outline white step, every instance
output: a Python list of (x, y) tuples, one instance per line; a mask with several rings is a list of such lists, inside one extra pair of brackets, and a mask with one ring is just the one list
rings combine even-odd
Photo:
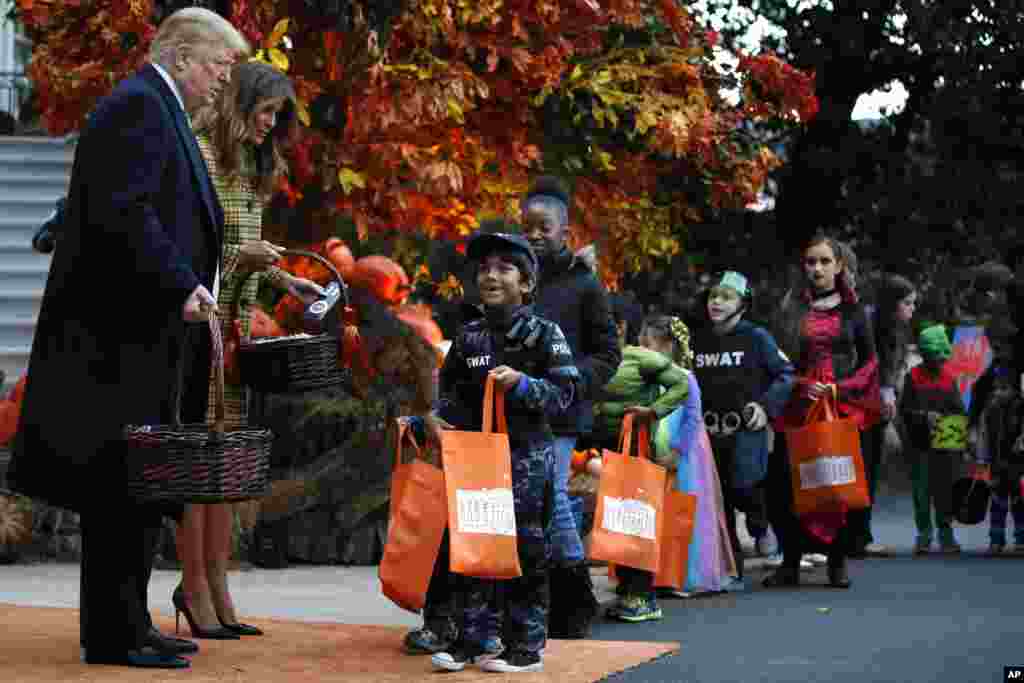
[(65, 164), (69, 169), (74, 157), (75, 145), (69, 144), (62, 138), (32, 137), (17, 137), (11, 136), (0, 138), (0, 165), (35, 164), (43, 165), (50, 164)]
[(47, 214), (43, 219), (37, 220), (10, 219), (4, 217), (2, 207), (0, 207), (0, 238), (6, 243), (14, 243), (19, 242), (31, 245), (31, 241), (34, 236), (44, 221), (48, 219), (50, 214)]
[(13, 173), (5, 172), (3, 167), (0, 167), (0, 202), (42, 196), (55, 202), (58, 197), (62, 197), (68, 194), (68, 183), (70, 179), (67, 173)]
[(23, 223), (42, 222), (53, 212), (55, 199), (59, 194), (53, 193), (41, 194), (34, 196), (25, 196), (8, 199), (0, 191), (0, 214), (9, 222), (19, 221)]
[(34, 335), (36, 316), (17, 316), (6, 313), (0, 316), (0, 346), (23, 349), (26, 354), (31, 347)]
[(16, 192), (24, 188), (43, 187), (48, 188), (59, 188), (62, 194), (66, 193), (70, 178), (70, 168), (62, 164), (51, 168), (37, 168), (33, 167), (25, 168), (6, 165), (0, 165), (0, 194), (9, 191)]
[(16, 272), (26, 272), (47, 273), (50, 265), (50, 257), (33, 250), (30, 243), (26, 240), (20, 240), (15, 244), (7, 246), (0, 244), (0, 298), (4, 293), (4, 277), (7, 273)]

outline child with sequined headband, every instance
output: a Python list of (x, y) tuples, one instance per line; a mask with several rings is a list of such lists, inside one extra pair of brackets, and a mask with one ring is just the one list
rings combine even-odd
[[(766, 429), (769, 420), (780, 414), (790, 396), (794, 381), (794, 366), (779, 349), (773, 336), (765, 329), (743, 318), (753, 301), (753, 291), (744, 275), (735, 271), (725, 271), (716, 275), (710, 288), (701, 296), (703, 324), (694, 332), (695, 373), (703, 392), (703, 415), (714, 453), (719, 474), (733, 552), (740, 558), (742, 552), (736, 528), (736, 508), (746, 513), (748, 529), (755, 540), (757, 553), (766, 556), (771, 554), (764, 485), (767, 472), (769, 437)], [(741, 560), (738, 564), (738, 577), (743, 580)]]

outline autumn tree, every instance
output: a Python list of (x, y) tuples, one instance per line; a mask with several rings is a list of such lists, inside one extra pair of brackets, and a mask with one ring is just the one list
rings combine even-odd
[[(260, 58), (287, 70), (295, 83), (304, 127), (290, 152), (291, 172), (280, 188), (290, 242), (321, 242), (335, 230), (335, 216), (347, 216), (362, 241), (386, 237), (393, 253), (412, 269), (425, 262), (425, 243), (462, 243), (486, 214), (517, 214), (517, 201), (532, 175), (545, 170), (567, 178), (574, 188), (574, 242), (598, 244), (603, 278), (614, 287), (623, 274), (648, 268), (680, 251), (680, 238), (723, 209), (742, 208), (754, 200), (778, 158), (750, 133), (751, 122), (770, 121), (796, 126), (814, 118), (817, 108), (811, 77), (771, 54), (741, 55), (735, 70), (716, 65), (718, 35), (701, 29), (683, 2), (676, 0), (381, 0), (221, 0), (204, 3), (229, 18), (253, 42)], [(179, 3), (148, 0), (18, 0), (18, 14), (35, 42), (30, 71), (46, 126), (55, 135), (78, 128), (97, 99), (143, 62), (156, 23)], [(438, 277), (419, 269), (421, 280)]]
[[(1024, 48), (1024, 3), (1019, 1), (963, 0), (944, 2), (917, 0), (835, 0), (831, 1), (755, 0), (738, 4), (729, 0), (707, 0), (705, 20), (719, 19), (724, 43), (741, 42), (755, 23), (769, 26), (762, 48), (816, 74), (815, 89), (822, 110), (813, 122), (792, 132), (787, 144), (787, 165), (778, 171), (779, 195), (773, 220), (792, 246), (818, 227), (842, 230), (890, 268), (921, 274), (939, 250), (942, 263), (962, 263), (994, 256), (1015, 236), (1020, 208), (1021, 162), (1024, 157), (1024, 87), (1018, 74)], [(850, 120), (859, 97), (900, 84), (907, 92), (906, 106), (868, 127)]]

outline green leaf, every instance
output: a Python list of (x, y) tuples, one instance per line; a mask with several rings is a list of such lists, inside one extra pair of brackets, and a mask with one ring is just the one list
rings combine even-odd
[(361, 174), (347, 167), (344, 167), (339, 170), (338, 179), (344, 193), (347, 195), (351, 193), (354, 187), (365, 188), (366, 184), (365, 177)]

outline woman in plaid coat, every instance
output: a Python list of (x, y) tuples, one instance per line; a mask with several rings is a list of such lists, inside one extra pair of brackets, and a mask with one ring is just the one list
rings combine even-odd
[[(280, 258), (280, 248), (262, 240), (262, 213), (278, 179), (287, 169), (280, 149), (296, 119), (294, 90), (287, 76), (267, 64), (252, 62), (235, 66), (231, 83), (220, 95), (215, 105), (196, 117), (197, 140), (225, 215), (222, 256), (215, 290), (224, 338), (239, 318), (244, 336), (250, 325), (248, 304), (254, 301), (260, 279), (249, 275), (259, 273), (277, 287), (311, 303), (323, 292), (315, 283), (292, 276), (273, 265)], [(183, 580), (173, 595), (175, 609), (185, 614), (194, 638), (236, 639), (241, 635), (261, 635), (259, 629), (238, 622), (227, 582), (234, 516), (231, 504), (188, 505), (178, 533), (178, 549), (183, 567)], [(241, 428), (247, 425), (247, 396), (244, 386), (225, 386), (226, 428)], [(213, 387), (211, 382), (208, 419), (212, 421)]]

